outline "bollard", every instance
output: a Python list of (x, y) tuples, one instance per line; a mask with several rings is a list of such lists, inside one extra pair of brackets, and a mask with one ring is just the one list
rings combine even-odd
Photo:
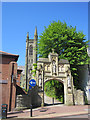
[(32, 117), (32, 105), (30, 105), (30, 117)]

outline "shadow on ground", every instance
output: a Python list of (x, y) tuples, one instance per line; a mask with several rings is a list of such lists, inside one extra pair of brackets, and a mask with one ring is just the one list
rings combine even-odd
[(44, 105), (47, 106), (58, 105), (65, 105), (63, 103), (59, 103), (49, 104), (45, 103)]

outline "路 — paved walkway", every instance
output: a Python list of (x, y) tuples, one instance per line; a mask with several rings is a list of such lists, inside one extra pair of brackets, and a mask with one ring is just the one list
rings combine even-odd
[[(32, 118), (50, 118), (59, 117), (62, 116), (60, 117), (64, 116), (75, 115), (87, 114), (87, 119), (88, 117), (89, 108), (88, 110), (89, 106), (88, 105), (78, 106), (72, 106), (58, 105), (52, 105), (52, 106), (38, 107), (40, 108), (33, 109), (32, 117), (33, 116)], [(10, 118), (30, 118), (30, 109), (25, 109), (27, 110), (18, 111), (8, 112), (8, 113), (7, 117)]]

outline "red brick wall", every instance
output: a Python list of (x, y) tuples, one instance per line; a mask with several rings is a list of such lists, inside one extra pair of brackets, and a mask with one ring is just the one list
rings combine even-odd
[[(0, 80), (2, 80), (2, 57), (0, 57)], [(2, 84), (0, 84), (0, 108), (1, 110), (2, 98)]]
[(7, 84), (2, 84), (2, 104), (8, 104), (8, 98), (7, 100), (8, 96), (8, 91)]
[[(9, 97), (8, 96), (9, 100), (8, 99), (9, 104), (8, 102), (9, 108), (8, 106), (9, 110), (13, 110), (15, 108), (15, 104), (16, 92), (16, 78), (15, 78), (17, 74), (17, 63), (16, 62), (10, 62), (9, 67), (9, 81), (8, 82), (10, 83), (8, 83)], [(13, 78), (13, 83), (11, 83), (11, 79), (12, 71), (13, 63), (14, 63), (14, 67)]]
[(12, 84), (12, 98), (11, 109), (12, 111), (15, 107), (16, 97), (16, 82), (17, 78), (16, 80), (17, 72), (17, 63), (14, 63), (14, 77), (15, 77)]
[(2, 79), (5, 80), (8, 78), (9, 69), (9, 65), (11, 61), (15, 61), (15, 58), (11, 57), (7, 57), (3, 56), (2, 59)]
[[(17, 74), (17, 63), (15, 62), (15, 58), (13, 57), (9, 57), (5, 56), (7, 57), (3, 56), (2, 59), (2, 80), (6, 80), (8, 82), (6, 83), (0, 84), (0, 90), (2, 87), (2, 101), (0, 101), (0, 105), (1, 103), (5, 104), (8, 104), (8, 110), (11, 110), (15, 108), (15, 104), (16, 92), (16, 78), (15, 78)], [(13, 81), (15, 81), (11, 84), (12, 67), (12, 65), (14, 62), (14, 71), (13, 75), (15, 76)]]
[(14, 81), (14, 83), (12, 85), (12, 99), (11, 106), (11, 110), (14, 110), (15, 106), (16, 98), (16, 81)]

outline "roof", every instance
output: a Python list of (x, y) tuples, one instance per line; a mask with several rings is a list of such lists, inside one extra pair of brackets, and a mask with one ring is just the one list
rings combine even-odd
[(39, 58), (38, 62), (49, 62), (48, 58)]
[[(48, 58), (39, 58), (38, 62), (47, 63), (45, 62), (50, 62)], [(69, 61), (65, 59), (61, 59), (60, 58), (59, 63), (68, 64), (69, 64)]]
[(69, 64), (69, 61), (64, 59), (60, 59), (59, 62), (60, 63), (64, 63)]
[(23, 71), (23, 70), (18, 68), (17, 70), (19, 71)]
[(2, 51), (0, 51), (0, 55), (7, 56), (11, 57), (9, 56), (14, 57), (15, 57), (17, 61), (19, 56), (19, 55), (9, 53)]
[(17, 56), (20, 56), (18, 55), (17, 55), (9, 53), (2, 51), (0, 51), (0, 54), (5, 55)]

